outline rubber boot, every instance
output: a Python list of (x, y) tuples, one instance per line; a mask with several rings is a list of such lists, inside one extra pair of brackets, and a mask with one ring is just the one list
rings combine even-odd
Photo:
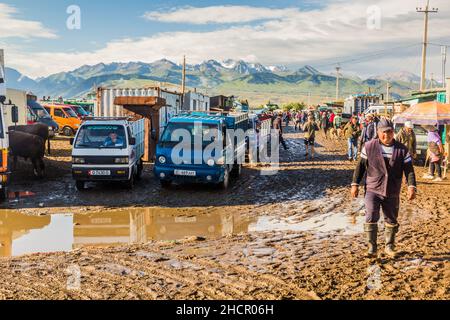
[(392, 258), (395, 258), (397, 253), (395, 250), (395, 237), (398, 232), (399, 226), (398, 224), (394, 225), (389, 224), (385, 222), (385, 243), (386, 241), (385, 248), (385, 254)]
[(366, 238), (368, 242), (368, 247), (367, 256), (370, 257), (376, 257), (377, 255), (377, 240), (378, 224), (376, 223), (368, 223), (364, 224), (364, 229), (366, 234)]

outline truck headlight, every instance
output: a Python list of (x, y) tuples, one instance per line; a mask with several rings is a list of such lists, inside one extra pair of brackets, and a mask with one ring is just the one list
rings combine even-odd
[(115, 158), (115, 164), (128, 164), (129, 160), (129, 158), (127, 157), (118, 157), (120, 158)]
[(160, 156), (158, 159), (158, 160), (161, 164), (165, 164), (166, 162), (166, 158), (164, 156)]
[(80, 157), (73, 157), (72, 159), (72, 163), (77, 164), (85, 164), (85, 162), (86, 162), (84, 158)]
[(214, 167), (215, 163), (214, 159), (211, 159), (207, 160), (207, 165), (212, 167), (213, 165)]

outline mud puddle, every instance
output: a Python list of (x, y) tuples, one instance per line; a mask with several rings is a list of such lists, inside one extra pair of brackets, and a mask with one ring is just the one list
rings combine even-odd
[(344, 235), (351, 235), (360, 233), (363, 229), (364, 217), (357, 214), (350, 214), (346, 212), (333, 212), (317, 215), (302, 221), (298, 221), (295, 216), (285, 218), (274, 216), (265, 216), (252, 218), (244, 217), (237, 212), (207, 208), (141, 208), (137, 209), (108, 210), (103, 212), (84, 214), (74, 214), (70, 213), (39, 216), (28, 216), (12, 210), (0, 210), (0, 257), (18, 256), (35, 253), (65, 252), (84, 247), (101, 247), (118, 245), (143, 244), (152, 241), (174, 241), (192, 237), (201, 237), (207, 239), (211, 239), (243, 233), (283, 231), (288, 232), (312, 232), (318, 235), (340, 232)]
[(210, 212), (212, 210), (182, 209), (141, 208), (143, 209), (114, 210), (89, 214), (59, 214), (44, 216), (28, 216), (12, 211), (0, 210), (0, 257), (18, 256), (26, 254), (68, 251), (81, 247), (108, 246), (145, 243), (154, 240), (165, 240), (169, 241), (183, 239), (189, 237), (217, 238), (247, 232), (249, 224), (254, 221), (242, 217), (238, 214), (219, 212)]
[(298, 232), (304, 232), (308, 231), (317, 234), (328, 234), (328, 233), (341, 231), (343, 235), (353, 235), (361, 233), (363, 231), (364, 217), (358, 214), (350, 214), (343, 212), (332, 212), (330, 213), (322, 214), (300, 222), (297, 222), (294, 217), (282, 219), (275, 216), (268, 216), (259, 218), (257, 222), (249, 226), (249, 232), (287, 231)]

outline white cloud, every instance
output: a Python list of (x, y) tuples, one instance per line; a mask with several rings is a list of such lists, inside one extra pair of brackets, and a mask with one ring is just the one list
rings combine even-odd
[[(255, 25), (233, 25), (206, 32), (196, 32), (190, 31), (161, 33), (146, 37), (112, 41), (106, 47), (86, 52), (64, 52), (56, 53), (42, 52), (26, 54), (15, 50), (9, 53), (9, 60), (14, 67), (28, 75), (35, 77), (42, 76), (61, 71), (68, 71), (85, 64), (136, 61), (150, 62), (164, 57), (179, 63), (183, 54), (187, 55), (189, 63), (197, 63), (210, 59), (222, 60), (227, 58), (248, 60), (270, 65), (277, 64), (299, 65), (325, 59), (338, 62), (341, 58), (372, 51), (393, 50), (379, 59), (371, 63), (372, 69), (369, 73), (376, 72), (379, 68), (382, 73), (392, 68), (416, 72), (414, 61), (420, 61), (420, 45), (423, 29), (423, 15), (415, 13), (416, 2), (409, 0), (367, 0), (341, 1), (335, 0), (323, 8), (307, 11), (288, 8), (285, 15), (272, 20), (265, 20)], [(450, 16), (450, 4), (448, 0), (433, 0), (432, 5), (440, 8), (439, 14), (433, 15), (430, 20), (430, 39), (450, 38), (448, 23)], [(381, 30), (369, 30), (366, 25), (367, 19), (366, 13), (368, 6), (377, 5), (382, 13)], [(392, 48), (410, 44), (418, 44), (416, 51), (404, 51)], [(342, 65), (346, 71), (357, 71), (367, 64)], [(437, 73), (439, 61), (430, 55), (430, 65)]]
[(0, 38), (9, 38), (16, 37), (28, 39), (31, 38), (57, 38), (57, 35), (52, 31), (44, 27), (40, 22), (24, 20), (18, 19), (13, 16), (17, 13), (17, 9), (11, 6), (6, 4), (0, 3)]
[(179, 9), (174, 9), (167, 12), (149, 12), (145, 13), (144, 17), (149, 20), (164, 22), (198, 24), (214, 24), (237, 23), (243, 23), (260, 20), (270, 20), (287, 17), (294, 14), (299, 11), (296, 9), (275, 9), (259, 7), (241, 6), (212, 6), (200, 8), (192, 7), (187, 7)]

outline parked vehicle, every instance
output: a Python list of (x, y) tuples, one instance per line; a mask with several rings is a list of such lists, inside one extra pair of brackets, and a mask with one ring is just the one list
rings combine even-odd
[(28, 108), (27, 119), (27, 124), (33, 124), (38, 122), (47, 125), (49, 129), (49, 137), (52, 138), (59, 132), (59, 125), (54, 121), (50, 115), (43, 106), (38, 103), (33, 97), (28, 95), (27, 104)]
[(381, 115), (385, 115), (385, 113), (388, 115), (392, 115), (393, 113), (393, 106), (377, 105), (372, 105), (366, 110), (364, 112), (365, 115), (372, 114)]
[[(233, 114), (225, 115), (218, 113), (195, 112), (187, 114), (182, 114), (171, 118), (160, 139), (157, 146), (154, 170), (155, 176), (158, 177), (163, 187), (168, 187), (174, 182), (214, 183), (219, 185), (223, 188), (228, 188), (230, 176), (239, 177), (243, 165), (239, 160), (245, 159), (246, 146), (245, 137), (232, 144), (227, 131), (240, 129), (247, 131), (249, 124), (248, 113)], [(223, 145), (216, 150), (211, 150), (210, 145), (222, 137)], [(187, 148), (182, 151), (181, 160), (178, 156), (177, 150), (180, 146), (180, 142)], [(178, 138), (177, 134), (182, 132), (177, 129), (183, 129), (185, 136)], [(190, 138), (191, 142), (182, 140)]]
[(9, 146), (9, 141), (6, 129), (3, 108), (3, 106), (0, 102), (0, 201), (7, 199), (7, 188), (9, 180), (8, 152)]
[(72, 136), (76, 133), (80, 126), (82, 121), (78, 117), (77, 115), (69, 105), (60, 105), (52, 104), (50, 105), (44, 105), (45, 110), (47, 111), (58, 125), (62, 133), (66, 136)]
[(145, 120), (130, 121), (126, 118), (87, 118), (78, 131), (74, 139), (70, 139), (73, 146), (72, 155), (72, 174), (78, 190), (85, 190), (85, 183), (89, 181), (118, 181), (125, 182), (127, 187), (131, 189), (134, 185), (135, 179), (140, 179), (143, 170), (144, 140)]
[[(8, 195), (7, 188), (9, 180), (9, 175), (8, 156), (9, 142), (8, 135), (6, 129), (6, 122), (4, 118), (4, 108), (3, 104), (6, 99), (6, 88), (4, 78), (3, 66), (0, 60), (0, 201), (6, 200)], [(0, 49), (0, 57), (3, 53)]]
[[(416, 136), (417, 146), (417, 155), (418, 159), (423, 160), (427, 159), (426, 158), (428, 147), (428, 133), (422, 126), (418, 125), (414, 125), (414, 129), (413, 129)], [(395, 126), (395, 134), (399, 134), (397, 133), (404, 127), (404, 123), (395, 123), (394, 128)]]
[(70, 106), (76, 114), (78, 117), (78, 118), (82, 120), (90, 115), (82, 106), (76, 105), (70, 105)]

